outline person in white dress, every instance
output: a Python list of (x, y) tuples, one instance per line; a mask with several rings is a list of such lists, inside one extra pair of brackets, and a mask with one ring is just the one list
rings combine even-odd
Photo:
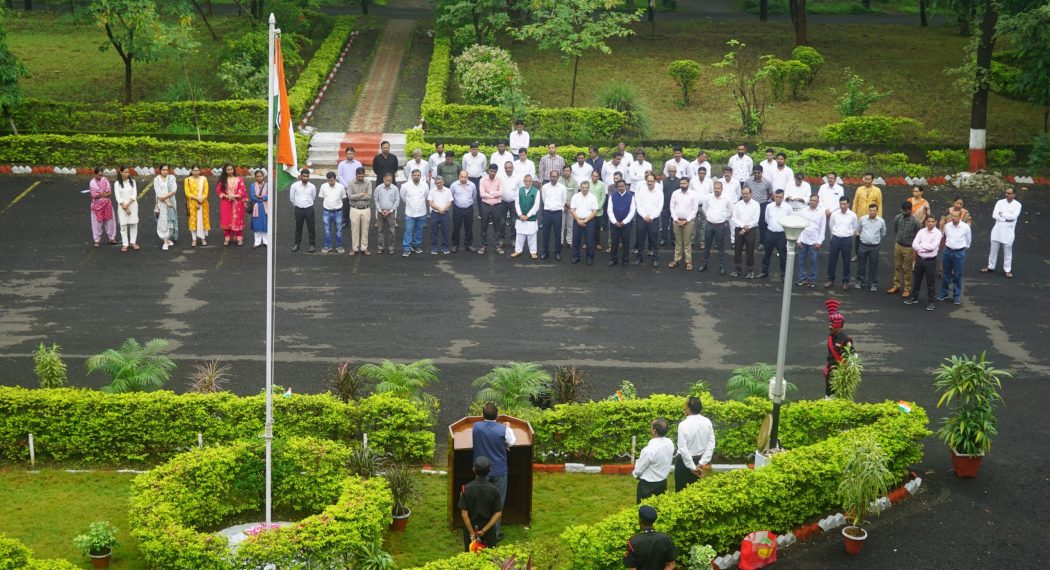
[(129, 245), (134, 250), (141, 249), (137, 243), (137, 237), (139, 218), (138, 214), (137, 191), (136, 183), (130, 176), (130, 169), (125, 166), (119, 166), (114, 187), (114, 196), (118, 205), (117, 214), (122, 242), (121, 252), (127, 252)]
[(1013, 187), (1006, 189), (1005, 198), (999, 200), (995, 205), (992, 216), (995, 221), (991, 234), (991, 247), (987, 267), (980, 270), (984, 273), (995, 272), (998, 260), (999, 248), (1003, 249), (1003, 270), (1006, 277), (1012, 278), (1012, 246), (1015, 238), (1016, 224), (1022, 210), (1022, 205), (1015, 197), (1016, 193)]
[(166, 163), (162, 163), (159, 168), (158, 174), (154, 179), (153, 184), (156, 200), (155, 212), (157, 219), (157, 233), (162, 242), (162, 250), (168, 250), (178, 238), (178, 219), (176, 201), (177, 183), (174, 175), (170, 173), (170, 166)]

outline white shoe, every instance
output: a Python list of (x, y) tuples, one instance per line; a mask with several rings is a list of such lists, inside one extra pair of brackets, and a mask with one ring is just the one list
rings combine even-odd
[(162, 250), (165, 251), (169, 250), (169, 245), (166, 243), (162, 245)]

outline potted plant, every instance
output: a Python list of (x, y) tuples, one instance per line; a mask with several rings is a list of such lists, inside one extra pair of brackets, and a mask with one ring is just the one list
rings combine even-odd
[(837, 494), (850, 525), (843, 528), (842, 533), (844, 537), (846, 551), (852, 555), (860, 553), (868, 533), (861, 527), (868, 513), (878, 514), (881, 508), (877, 501), (881, 497), (887, 494), (889, 487), (894, 479), (886, 464), (886, 458), (879, 444), (872, 435), (859, 439), (851, 449), (837, 490)]
[(940, 396), (937, 406), (950, 405), (955, 410), (943, 420), (936, 434), (951, 451), (953, 468), (957, 477), (975, 477), (985, 454), (990, 450), (992, 438), (997, 435), (995, 411), (997, 403), (1003, 401), (1001, 394), (1001, 378), (1011, 376), (1007, 372), (993, 368), (983, 352), (978, 356), (952, 356), (942, 363), (933, 385)]
[(85, 552), (91, 559), (93, 568), (105, 568), (109, 567), (112, 549), (117, 543), (115, 535), (118, 531), (114, 526), (107, 522), (93, 522), (86, 533), (76, 536), (73, 541), (75, 547)]
[(403, 531), (407, 526), (411, 511), (409, 504), (421, 497), (421, 487), (418, 473), (412, 467), (402, 464), (395, 464), (387, 469), (384, 475), (388, 483), (393, 499), (393, 519), (390, 529), (397, 532)]

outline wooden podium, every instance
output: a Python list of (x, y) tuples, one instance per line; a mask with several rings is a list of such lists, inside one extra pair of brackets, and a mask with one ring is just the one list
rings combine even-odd
[[(501, 414), (497, 418), (497, 422), (509, 425), (516, 438), (516, 444), (508, 450), (508, 470), (507, 493), (501, 520), (503, 524), (521, 524), (527, 527), (531, 524), (533, 481), (533, 450), (534, 431), (527, 421)], [(463, 417), (449, 425), (448, 456), (449, 499), (448, 504), (449, 521), (451, 529), (459, 529), (464, 526), (457, 506), (463, 486), (473, 480), (473, 443), (472, 432), (473, 424), (485, 420), (480, 416)]]

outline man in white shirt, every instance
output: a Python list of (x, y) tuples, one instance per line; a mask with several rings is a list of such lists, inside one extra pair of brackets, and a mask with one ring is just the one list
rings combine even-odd
[[(480, 188), (480, 180), (486, 170), (488, 162), (484, 154), (479, 153), (479, 142), (471, 142), (468, 153), (463, 155), (461, 163), (462, 169), (467, 171), (469, 180), (474, 183), (476, 187)], [(480, 195), (475, 195), (477, 211), (480, 217), (480, 206), (481, 200)]]
[(636, 214), (636, 229), (635, 250), (637, 250), (635, 265), (640, 265), (644, 260), (646, 246), (648, 242), (652, 267), (657, 267), (659, 259), (659, 227), (664, 198), (662, 186), (658, 186), (654, 175), (651, 173), (646, 176), (644, 188), (640, 192), (635, 194)]
[[(345, 150), (345, 159), (339, 162), (337, 169), (337, 181), (348, 189), (350, 185), (356, 178), (357, 169), (363, 167), (361, 163), (355, 159), (355, 151), (352, 146), (348, 146)], [(349, 199), (343, 202), (342, 211), (342, 227), (345, 228), (350, 224), (350, 206)]]
[(937, 227), (937, 220), (935, 216), (929, 214), (925, 221), (925, 228), (918, 231), (912, 243), (912, 248), (916, 256), (916, 261), (913, 272), (913, 280), (911, 286), (911, 296), (904, 300), (904, 304), (917, 304), (921, 286), (924, 278), (926, 282), (928, 304), (925, 310), (930, 311), (935, 310), (934, 293), (934, 283), (937, 273), (937, 257), (943, 235)]
[(731, 220), (731, 227), (736, 237), (734, 249), (734, 262), (735, 268), (732, 277), (739, 277), (742, 269), (741, 264), (742, 253), (746, 250), (746, 262), (748, 270), (745, 279), (754, 279), (754, 253), (758, 232), (758, 227), (761, 209), (758, 203), (752, 200), (750, 188), (743, 188), (741, 201), (733, 205), (733, 212)]
[(506, 162), (513, 162), (516, 157), (511, 151), (507, 150), (506, 142), (501, 140), (497, 144), (497, 150), (489, 157), (489, 164), (496, 164), (500, 172), (502, 172)]
[[(625, 142), (619, 142), (616, 151), (621, 153), (623, 160), (624, 164), (628, 167), (634, 162), (635, 158), (626, 148)], [(624, 174), (626, 178), (626, 173), (624, 173)]]
[(512, 221), (516, 218), (514, 206), (522, 180), (514, 171), (514, 161), (504, 163), (499, 171), (500, 185), (502, 189), (502, 202), (503, 208), (506, 212), (506, 221), (503, 225), (500, 233), (498, 237), (500, 248), (505, 248), (508, 242), (507, 235), (513, 229), (515, 225)]
[(623, 154), (618, 151), (613, 154), (612, 159), (604, 163), (602, 169), (601, 178), (606, 187), (610, 192), (615, 190), (615, 183), (614, 174), (619, 172), (625, 180), (628, 174), (627, 170), (627, 165), (624, 161)]
[(696, 159), (690, 162), (690, 171), (691, 177), (696, 177), (700, 167), (703, 167), (708, 174), (712, 173), (712, 169), (707, 153), (703, 150), (699, 150)]
[[(739, 202), (742, 196), (740, 181), (736, 177), (736, 170), (728, 166), (723, 169), (723, 177), (720, 179), (722, 183), (722, 194), (733, 204)], [(744, 172), (743, 176), (748, 175)]]
[(713, 428), (710, 420), (701, 414), (703, 406), (699, 397), (691, 396), (686, 401), (685, 408), (686, 418), (678, 425), (677, 446), (677, 452), (674, 460), (676, 493), (681, 491), (689, 484), (698, 480), (702, 473), (703, 469), (711, 460), (716, 444)]
[(421, 174), (421, 179), (429, 185), (433, 186), (432, 180), (433, 174), (430, 168), (430, 163), (422, 158), (422, 150), (417, 148), (413, 152), (412, 157), (404, 167), (404, 172), (410, 173), (414, 170), (420, 170)]
[(549, 182), (543, 185), (541, 189), (542, 217), (541, 221), (542, 233), (542, 248), (543, 252), (540, 259), (545, 260), (549, 258), (553, 231), (555, 261), (561, 261), (562, 235), (562, 218), (566, 202), (566, 188), (560, 182), (560, 171), (548, 172)]
[(405, 228), (402, 246), (403, 250), (402, 257), (408, 257), (411, 253), (422, 254), (423, 231), (427, 210), (427, 198), (429, 191), (427, 184), (421, 180), (421, 172), (415, 171), (411, 173), (411, 179), (402, 184), (400, 191), (400, 201), (405, 204)]
[(692, 172), (689, 161), (684, 159), (682, 147), (677, 145), (673, 147), (673, 157), (665, 162), (663, 170), (663, 176), (665, 177), (669, 176), (669, 165), (675, 165), (678, 176), (685, 178), (691, 178)]
[(787, 243), (785, 230), (782, 224), (782, 220), (794, 212), (784, 201), (785, 192), (781, 189), (776, 189), (773, 195), (774, 201), (766, 207), (764, 214), (767, 228), (765, 249), (762, 264), (762, 271), (758, 278), (769, 278), (769, 268), (774, 249), (779, 256), (780, 272), (780, 278), (783, 282), (786, 271), (786, 249)]
[(307, 227), (309, 236), (309, 253), (313, 253), (315, 249), (315, 220), (314, 205), (317, 195), (317, 188), (310, 180), (310, 170), (305, 168), (300, 171), (299, 179), (289, 186), (289, 197), (294, 209), (296, 230), (292, 252), (299, 251), (304, 221)]
[(714, 180), (712, 187), (712, 194), (702, 201), (703, 213), (706, 221), (704, 257), (698, 272), (706, 272), (712, 247), (717, 244), (719, 257), (719, 274), (725, 276), (725, 238), (729, 228), (728, 222), (732, 214), (732, 204), (723, 193), (723, 185), (721, 180)]
[(523, 147), (518, 152), (518, 159), (513, 163), (514, 175), (519, 180), (523, 180), (527, 174), (533, 182), (537, 181), (537, 177), (535, 163), (528, 158), (528, 149)]
[[(752, 158), (746, 154), (747, 148), (745, 144), (741, 144), (737, 146), (737, 152), (727, 160), (727, 167), (738, 177), (745, 177), (753, 171), (754, 166)], [(729, 195), (725, 187), (723, 192)]]
[(647, 174), (653, 172), (652, 164), (646, 160), (646, 155), (643, 149), (638, 149), (635, 154), (635, 160), (631, 162), (628, 168), (628, 174), (624, 176), (629, 189), (637, 194), (645, 187), (645, 178)]
[(636, 503), (640, 503), (643, 499), (665, 493), (667, 488), (667, 478), (673, 468), (674, 444), (666, 435), (669, 429), (667, 422), (664, 418), (656, 418), (651, 425), (651, 438), (647, 444), (641, 451), (635, 463), (635, 467), (631, 474), (638, 480), (636, 495)]
[[(636, 214), (636, 204), (634, 198), (635, 194), (627, 189), (627, 185), (623, 179), (619, 179), (616, 183), (614, 192), (611, 193), (607, 212), (609, 217), (610, 235), (611, 242), (609, 251), (610, 255), (609, 266), (614, 266), (621, 262), (616, 258), (621, 257), (623, 266), (627, 267), (629, 262), (630, 238), (632, 223)], [(622, 245), (622, 254), (619, 252)]]
[[(472, 252), (476, 251), (473, 245), (473, 232), (476, 188), (469, 180), (465, 171), (460, 171), (457, 181), (453, 183), (450, 189), (453, 199), (451, 249), (452, 254), (457, 252), (461, 242), (459, 236), (463, 235), (463, 243), (466, 251)], [(434, 182), (441, 179), (443, 184), (443, 179), (437, 177)]]
[(794, 182), (785, 189), (785, 202), (796, 212), (797, 212), (807, 207), (812, 192), (811, 185), (804, 180), (804, 176), (802, 172), (794, 172)]
[(793, 184), (794, 178), (794, 173), (790, 167), (786, 166), (786, 154), (782, 152), (776, 154), (776, 164), (770, 173), (770, 179), (773, 190), (785, 190)]
[(829, 171), (825, 177), (825, 182), (818, 190), (819, 202), (819, 206), (826, 216), (830, 216), (832, 212), (838, 209), (839, 200), (844, 196), (844, 190), (841, 184), (838, 183), (837, 174), (833, 171)]
[[(706, 166), (700, 165), (694, 171), (694, 175), (690, 181), (690, 190), (696, 192), (700, 204), (702, 205), (707, 198), (713, 194), (713, 182), (716, 178)], [(706, 232), (706, 218), (702, 208), (698, 208), (696, 220), (694, 227), (695, 234), (692, 238), (694, 244), (703, 250)]]
[(333, 244), (331, 234), (331, 227), (335, 228), (336, 237), (334, 245), (338, 253), (346, 252), (342, 246), (342, 236), (341, 213), (344, 200), (348, 200), (348, 195), (344, 186), (337, 179), (336, 172), (327, 172), (326, 177), (326, 183), (322, 184), (319, 195), (322, 199), (324, 236), (324, 245), (322, 249), (322, 254), (327, 254), (332, 250)]
[(944, 225), (943, 231), (945, 239), (942, 268), (943, 272), (940, 295), (936, 300), (941, 301), (947, 300), (949, 293), (949, 284), (951, 284), (953, 305), (961, 305), (961, 295), (963, 287), (963, 269), (966, 253), (972, 242), (972, 234), (970, 226), (961, 220), (961, 213), (953, 210), (950, 214), (950, 221)]
[(428, 160), (429, 173), (433, 176), (436, 176), (437, 168), (439, 164), (445, 161), (444, 143), (439, 142), (435, 144), (435, 152), (431, 154)]
[(699, 194), (691, 188), (691, 183), (683, 178), (679, 178), (679, 189), (672, 193), (669, 207), (672, 220), (674, 255), (672, 262), (667, 267), (675, 269), (684, 258), (687, 272), (692, 270), (692, 245), (695, 221), (701, 200)]
[(768, 181), (772, 184), (773, 182), (772, 174), (776, 166), (775, 152), (773, 148), (767, 148), (765, 151), (765, 159), (757, 165), (761, 170), (761, 174), (762, 178)]
[(850, 255), (852, 251), (854, 234), (859, 230), (859, 220), (849, 207), (849, 200), (844, 196), (839, 199), (839, 208), (831, 212), (828, 221), (831, 237), (827, 280), (824, 285), (825, 288), (832, 288), (835, 283), (837, 267), (840, 258), (843, 263), (842, 290), (848, 290), (851, 275), (850, 262)]
[(599, 205), (596, 197), (590, 193), (590, 181), (582, 181), (579, 186), (579, 192), (572, 197), (570, 204), (570, 211), (573, 234), (572, 241), (572, 250), (573, 254), (572, 265), (580, 262), (581, 241), (585, 240), (587, 253), (587, 264), (592, 265), (595, 252), (595, 227), (597, 223), (596, 216)]
[[(449, 189), (444, 187), (443, 181), (439, 178), (434, 187), (429, 191), (427, 199), (430, 210), (431, 225), (430, 232), (431, 245), (430, 254), (437, 255), (439, 251), (446, 255), (450, 253), (449, 242), (450, 209), (453, 205), (453, 194)], [(439, 235), (441, 239), (440, 244), (438, 239)]]
[(519, 119), (515, 121), (515, 125), (514, 130), (510, 133), (508, 138), (510, 149), (528, 149), (530, 145), (530, 136), (528, 132), (524, 130), (524, 121)]
[(571, 165), (571, 176), (576, 182), (578, 187), (581, 182), (590, 182), (593, 167), (586, 162), (586, 155), (582, 152), (578, 152), (576, 156), (576, 162)]
[(820, 201), (818, 195), (810, 195), (808, 207), (799, 211), (799, 215), (807, 220), (809, 224), (801, 233), (797, 243), (799, 262), (799, 279), (796, 285), (801, 286), (815, 287), (819, 252), (822, 243), (826, 234), (826, 224), (828, 218), (820, 207)]
[[(996, 272), (997, 263), (1000, 246), (1003, 251), (1003, 270), (1006, 278), (1012, 278), (1012, 245), (1014, 241), (1017, 221), (1022, 211), (1022, 205), (1015, 197), (1015, 191), (1013, 187), (1008, 187), (1005, 192), (1005, 198), (998, 200), (993, 210), (992, 216), (995, 221), (991, 234), (991, 249), (989, 255), (987, 267), (980, 269), (984, 273)], [(1021, 190), (1028, 190), (1023, 186)]]

